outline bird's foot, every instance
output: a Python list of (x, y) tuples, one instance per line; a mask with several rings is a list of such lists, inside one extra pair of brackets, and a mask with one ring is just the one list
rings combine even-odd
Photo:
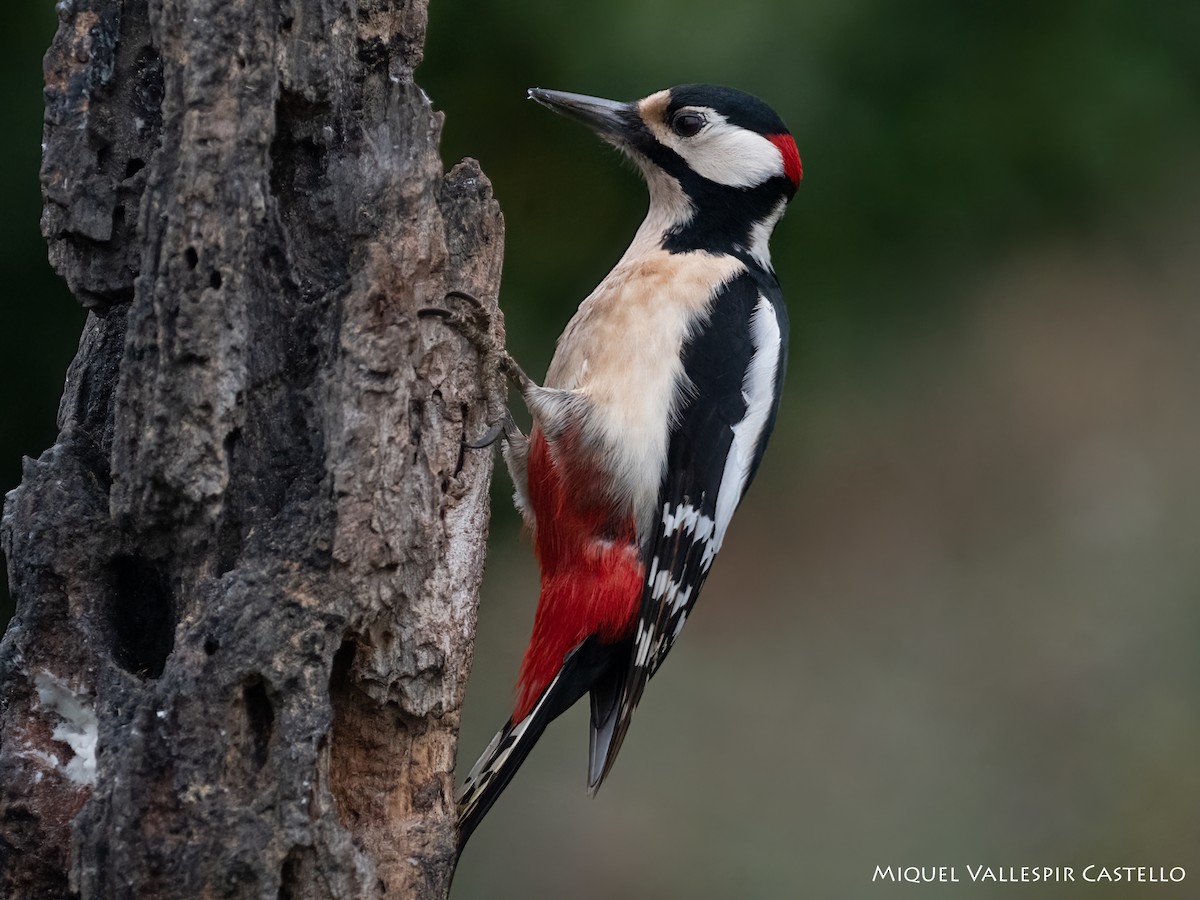
[[(507, 351), (498, 337), (493, 317), (479, 300), (467, 292), (453, 290), (444, 295), (447, 301), (462, 301), (447, 308), (423, 308), (417, 313), (420, 318), (440, 318), (466, 339), (475, 349), (483, 365), (487, 382), (492, 383), (492, 377), (503, 377), (515, 383), (523, 396), (537, 387)], [(505, 408), (498, 420), (477, 439), (463, 441), (464, 446), (470, 449), (484, 449), (490, 447), (501, 437), (509, 438), (520, 433), (510, 413)]]
[[(515, 384), (523, 394), (535, 385), (507, 351), (497, 336), (492, 315), (476, 297), (464, 291), (452, 290), (445, 294), (445, 299), (462, 301), (453, 309), (430, 307), (419, 310), (418, 316), (424, 318), (436, 317), (444, 320), (470, 342), (482, 359), (495, 366), (497, 371)], [(503, 427), (503, 419), (499, 425)]]

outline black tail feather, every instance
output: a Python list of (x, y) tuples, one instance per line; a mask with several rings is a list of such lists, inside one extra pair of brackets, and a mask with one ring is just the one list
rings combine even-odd
[(594, 638), (588, 638), (567, 656), (559, 673), (538, 699), (531, 713), (523, 720), (515, 723), (510, 719), (496, 735), (472, 768), (460, 792), (458, 800), (458, 854), (462, 852), (468, 839), (514, 776), (550, 722), (567, 710), (596, 684), (605, 680), (611, 671), (623, 671), (626, 662), (622, 657), (615, 667), (611, 645), (604, 645)]
[(613, 739), (617, 724), (621, 698), (624, 690), (625, 666), (613, 666), (592, 684), (590, 695), (591, 710), (590, 725), (588, 785), (589, 793), (593, 795), (598, 789), (611, 765), (610, 757), (614, 757), (619, 745), (614, 746)]

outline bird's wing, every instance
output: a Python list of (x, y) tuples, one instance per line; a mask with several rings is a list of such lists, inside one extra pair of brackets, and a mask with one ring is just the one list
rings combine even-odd
[(616, 702), (593, 702), (589, 786), (594, 792), (611, 768), (646, 683), (662, 663), (679, 634), (705, 580), (734, 511), (758, 467), (777, 412), (787, 347), (787, 316), (777, 287), (745, 274), (729, 282), (714, 299), (708, 319), (696, 324), (685, 345), (684, 370), (688, 381), (672, 425), (666, 470), (659, 491), (657, 517), (643, 544), (647, 573), (628, 668), (616, 690)]

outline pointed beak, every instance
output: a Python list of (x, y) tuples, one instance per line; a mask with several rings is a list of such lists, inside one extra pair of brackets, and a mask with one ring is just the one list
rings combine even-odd
[(534, 88), (528, 90), (528, 97), (556, 112), (585, 124), (602, 137), (610, 141), (624, 143), (638, 118), (635, 105), (579, 94)]

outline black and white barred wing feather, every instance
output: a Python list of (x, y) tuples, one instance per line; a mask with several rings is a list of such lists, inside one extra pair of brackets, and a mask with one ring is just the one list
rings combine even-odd
[(647, 572), (628, 670), (621, 681), (619, 698), (602, 718), (593, 714), (590, 786), (594, 791), (610, 770), (647, 681), (661, 665), (686, 622), (721, 544), (732, 515), (757, 470), (776, 416), (787, 349), (787, 317), (777, 288), (747, 274), (727, 284), (713, 302), (711, 316), (694, 331), (684, 351), (685, 372), (690, 383), (672, 430), (666, 471), (659, 492), (659, 516), (644, 545)]

